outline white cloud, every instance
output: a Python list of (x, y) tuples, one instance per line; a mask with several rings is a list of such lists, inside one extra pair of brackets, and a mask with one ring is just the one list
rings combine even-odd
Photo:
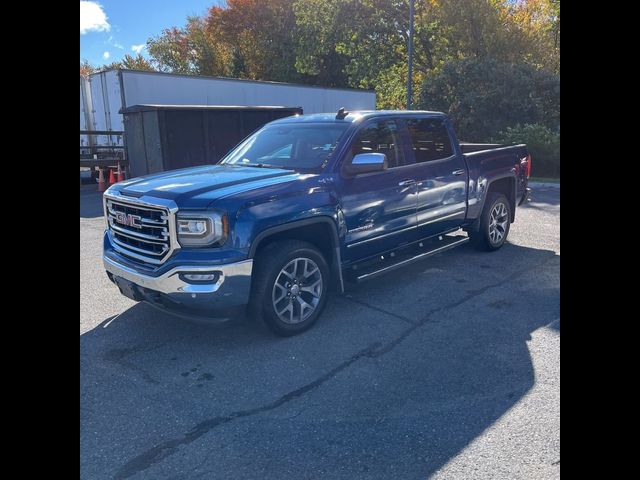
[(136, 53), (139, 54), (146, 48), (146, 44), (141, 44), (137, 45), (133, 45), (131, 46), (131, 50)]
[(124, 50), (124, 46), (115, 40), (114, 39), (114, 38), (111, 34), (105, 43), (112, 45), (116, 48)]
[(80, 34), (85, 34), (90, 31), (109, 31), (111, 27), (102, 6), (96, 2), (92, 1), (80, 1)]
[(103, 54), (103, 57), (105, 60), (109, 58), (110, 57), (110, 53), (109, 51), (105, 51)]

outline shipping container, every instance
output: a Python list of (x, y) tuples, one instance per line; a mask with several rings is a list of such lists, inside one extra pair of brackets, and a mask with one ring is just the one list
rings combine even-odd
[[(109, 70), (90, 75), (88, 79), (90, 85), (89, 89), (91, 101), (92, 130), (105, 131), (123, 131), (123, 121), (119, 111), (124, 105), (122, 94), (121, 76), (118, 70)], [(122, 135), (98, 135), (94, 137), (97, 145), (106, 146), (123, 145), (123, 140)]]
[[(80, 75), (80, 131), (93, 130), (91, 99), (89, 84), (88, 79)], [(80, 147), (90, 146), (92, 141), (93, 141), (92, 136), (80, 134)]]
[(302, 113), (302, 109), (298, 107), (255, 107), (221, 106), (155, 105), (136, 105), (123, 109), (125, 139), (130, 176), (136, 177), (151, 173), (181, 168), (215, 163), (246, 136), (272, 120)]
[[(335, 112), (342, 106), (349, 110), (375, 110), (375, 92), (369, 90), (330, 88), (284, 83), (161, 73), (119, 69), (94, 73), (88, 77), (89, 105), (84, 115), (90, 117), (89, 130), (120, 131), (124, 130), (123, 118), (119, 111), (130, 106), (141, 104), (244, 106), (282, 106), (293, 105), (302, 107), (304, 113)], [(122, 145), (122, 135), (100, 135), (95, 137), (98, 145)], [(83, 114), (81, 109), (81, 130), (83, 123)]]

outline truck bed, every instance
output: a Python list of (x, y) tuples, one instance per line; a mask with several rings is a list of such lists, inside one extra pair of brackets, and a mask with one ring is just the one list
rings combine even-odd
[(499, 148), (506, 147), (507, 145), (500, 144), (480, 143), (476, 143), (462, 142), (459, 143), (462, 153), (470, 153), (474, 152), (494, 149)]
[(527, 148), (525, 144), (512, 145), (460, 143), (460, 147), (462, 151), (468, 168), (470, 181), (468, 218), (475, 218), (482, 212), (483, 184), (487, 177), (496, 177), (509, 176), (515, 173), (516, 181), (516, 192), (515, 205), (519, 203), (524, 197), (526, 191), (528, 180), (525, 174), (525, 169), (521, 167), (528, 154)]

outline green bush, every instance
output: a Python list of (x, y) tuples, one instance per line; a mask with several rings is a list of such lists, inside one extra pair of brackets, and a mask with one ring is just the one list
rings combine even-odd
[(559, 106), (559, 76), (526, 64), (514, 64), (502, 62), (491, 58), (470, 58), (447, 62), (440, 71), (428, 74), (423, 81), (418, 108), (442, 111), (449, 114), (459, 138), (464, 141), (484, 142), (509, 127), (518, 124), (540, 124), (558, 132), (560, 119)]
[(528, 149), (532, 157), (532, 170), (531, 175), (537, 177), (543, 177), (560, 178), (560, 134), (552, 132), (549, 128), (539, 124), (527, 124), (521, 125), (519, 124), (514, 127), (509, 127), (504, 131), (499, 133), (495, 140), (501, 143), (514, 144), (523, 143), (527, 144)]

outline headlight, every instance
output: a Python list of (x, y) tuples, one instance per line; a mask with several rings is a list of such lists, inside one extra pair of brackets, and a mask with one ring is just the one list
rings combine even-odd
[(199, 246), (222, 245), (226, 239), (228, 231), (228, 223), (226, 215), (214, 212), (192, 213), (181, 213), (179, 212), (177, 216), (177, 230), (178, 240), (181, 245), (186, 247), (191, 246)]

